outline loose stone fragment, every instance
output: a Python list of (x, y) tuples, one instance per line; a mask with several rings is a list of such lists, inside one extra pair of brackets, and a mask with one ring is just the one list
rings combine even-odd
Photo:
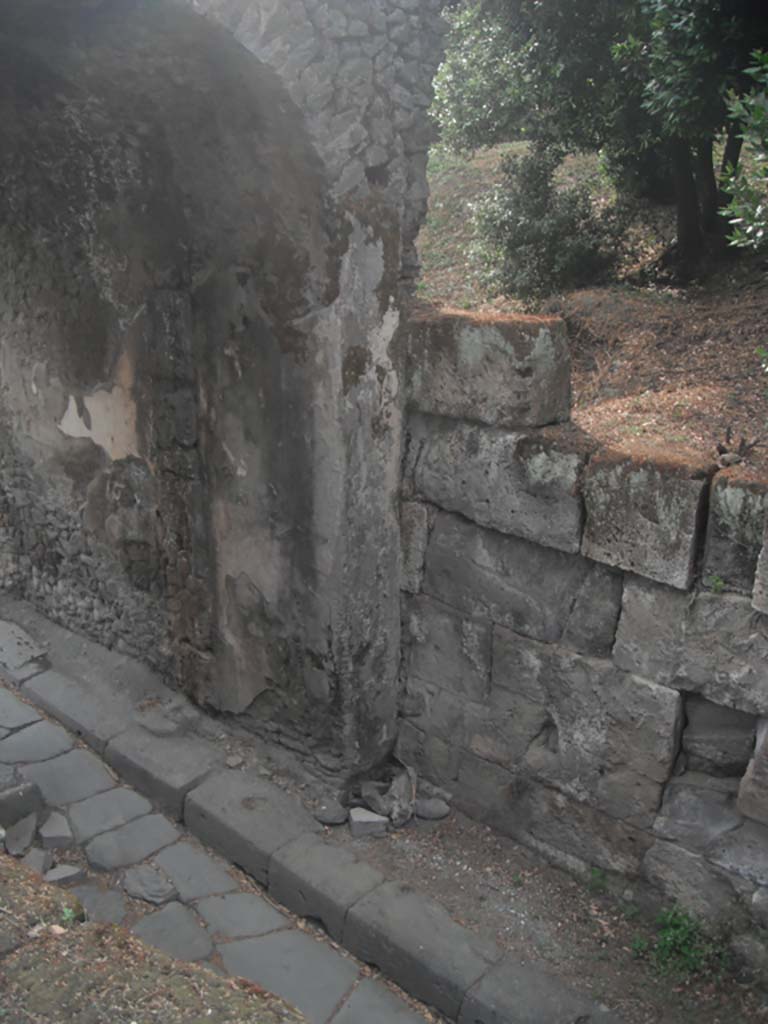
[(388, 833), (389, 819), (363, 808), (352, 808), (349, 814), (350, 828), (353, 838), (360, 838), (366, 836), (383, 836)]
[(123, 878), (123, 888), (129, 896), (157, 905), (162, 905), (173, 899), (178, 895), (174, 886), (166, 876), (158, 869), (149, 865), (138, 865), (125, 871)]
[(62, 864), (50, 870), (45, 874), (44, 879), (47, 883), (63, 886), (73, 885), (85, 879), (86, 873), (84, 869), (78, 865), (66, 864)]
[(314, 811), (313, 814), (317, 821), (324, 825), (331, 826), (341, 825), (345, 823), (349, 816), (349, 811), (337, 801), (332, 799), (324, 800)]
[(11, 766), (0, 765), (0, 826), (7, 828), (28, 815), (43, 809), (43, 802), (42, 795), (37, 785), (31, 782), (25, 781), (19, 769)]
[(16, 857), (22, 857), (32, 845), (37, 825), (37, 814), (30, 814), (13, 825), (6, 831), (5, 842), (6, 852)]
[(74, 845), (74, 839), (69, 825), (64, 815), (59, 812), (53, 812), (39, 830), (40, 838), (45, 849), (67, 849)]
[(449, 805), (443, 800), (436, 798), (420, 798), (416, 800), (415, 809), (415, 813), (417, 817), (425, 820), (440, 820), (448, 816), (450, 809)]
[(22, 863), (29, 868), (41, 875), (46, 874), (50, 869), (53, 863), (53, 855), (51, 851), (36, 847), (32, 847), (23, 858)]

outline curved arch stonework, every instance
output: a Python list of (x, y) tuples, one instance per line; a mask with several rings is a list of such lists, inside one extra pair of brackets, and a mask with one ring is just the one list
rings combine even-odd
[(399, 341), (401, 295), (414, 271), (413, 244), (424, 207), (429, 84), (442, 34), (433, 2), (278, 3), (274, 0), (137, 0), (133, 3), (32, 1), (2, 16), (3, 60), (0, 131), (5, 188), (0, 225), (0, 585), (26, 597), (57, 621), (159, 666), (199, 701), (329, 744), (343, 762), (375, 762), (394, 742), (399, 648), (399, 535), (397, 514), (402, 416)]
[(351, 207), (374, 196), (396, 210), (402, 233), (402, 270), (407, 281), (413, 279), (418, 266), (414, 243), (425, 214), (427, 202), (426, 164), (431, 132), (427, 111), (431, 102), (433, 78), (442, 55), (441, 42), (446, 27), (440, 17), (443, 0), (185, 0), (206, 16), (225, 26), (249, 50), (277, 71), (297, 105), (305, 112), (309, 132), (326, 165), (335, 195)]

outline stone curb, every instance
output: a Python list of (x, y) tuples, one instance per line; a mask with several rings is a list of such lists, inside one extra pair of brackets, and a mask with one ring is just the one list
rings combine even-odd
[[(360, 959), (376, 966), (407, 992), (462, 1024), (532, 1024), (546, 1019), (548, 1024), (619, 1024), (618, 1019), (563, 986), (559, 980), (532, 967), (504, 962), (501, 948), (456, 923), (438, 902), (388, 880), (348, 851), (321, 840), (320, 826), (298, 801), (259, 776), (222, 770), (213, 745), (199, 739), (159, 736), (138, 729), (125, 712), (124, 698), (101, 691), (97, 707), (88, 688), (89, 701), (77, 699), (86, 692), (79, 682), (57, 672), (42, 671), (19, 686), (23, 695), (81, 736), (130, 784), (152, 801), (181, 820), (191, 834), (246, 871), (280, 903), (300, 915), (320, 920), (331, 937)], [(115, 734), (118, 715), (126, 725)], [(188, 755), (199, 746), (197, 762)]]

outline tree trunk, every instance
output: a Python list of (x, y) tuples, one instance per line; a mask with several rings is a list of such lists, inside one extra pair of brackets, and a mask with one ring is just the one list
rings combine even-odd
[(699, 203), (693, 171), (693, 162), (688, 144), (683, 139), (674, 139), (671, 145), (672, 170), (675, 187), (677, 211), (677, 253), (680, 273), (685, 277), (694, 274), (702, 255), (703, 243)]
[(708, 234), (717, 232), (721, 226), (721, 220), (718, 216), (719, 200), (719, 191), (714, 169), (713, 145), (712, 140), (698, 142), (695, 153), (695, 172), (700, 208), (700, 221), (703, 231)]
[(729, 126), (720, 172), (720, 183), (721, 193), (723, 183), (729, 174), (737, 170), (743, 144), (743, 140), (740, 133), (740, 126), (732, 121)]

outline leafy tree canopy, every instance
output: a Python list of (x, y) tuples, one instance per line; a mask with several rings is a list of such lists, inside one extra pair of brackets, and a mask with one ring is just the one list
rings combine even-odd
[[(678, 210), (678, 256), (683, 264), (697, 261), (705, 234), (717, 235), (718, 209), (725, 202), (713, 163), (713, 143), (730, 126), (728, 96), (746, 97), (754, 87), (754, 78), (745, 73), (752, 49), (768, 46), (768, 3), (764, 0), (458, 0), (451, 8), (452, 35), (448, 55), (437, 81), (435, 113), (447, 144), (465, 150), (520, 137), (573, 150), (602, 151), (619, 184), (634, 180), (657, 194), (673, 184)], [(726, 147), (726, 162), (735, 169), (740, 150), (739, 130), (732, 126)]]

